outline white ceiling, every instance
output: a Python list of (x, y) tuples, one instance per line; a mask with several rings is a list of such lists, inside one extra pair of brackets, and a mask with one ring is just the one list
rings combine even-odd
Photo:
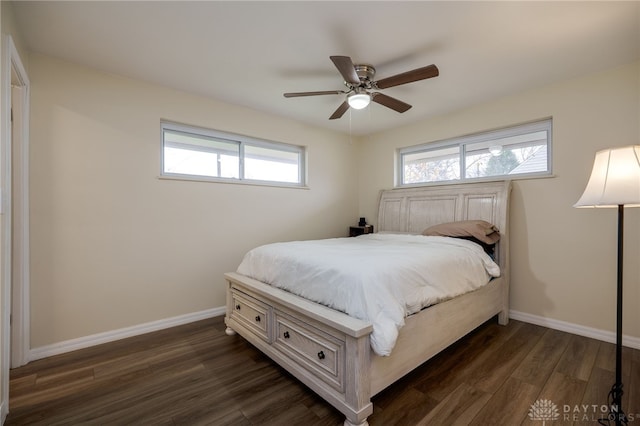
[[(395, 127), (541, 85), (625, 64), (640, 58), (640, 1), (614, 2), (506, 2), (364, 1), (274, 2), (168, 1), (106, 2), (84, 1), (17, 1), (12, 8), (28, 49), (109, 72), (144, 80), (343, 132), (362, 135)], [(383, 90), (387, 94), (414, 106), (402, 115), (375, 103), (363, 111), (348, 111), (339, 121), (327, 119), (342, 102), (344, 95), (337, 95), (284, 99), (283, 92), (343, 90), (342, 78), (328, 57), (332, 55), (349, 55), (354, 62), (375, 65), (377, 79), (434, 63), (441, 69), (439, 77)]]

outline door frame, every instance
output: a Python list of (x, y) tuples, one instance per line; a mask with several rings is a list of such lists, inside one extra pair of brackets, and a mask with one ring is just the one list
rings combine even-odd
[(7, 36), (6, 49), (11, 64), (10, 91), (10, 104), (13, 109), (13, 131), (10, 144), (11, 155), (9, 160), (11, 164), (10, 181), (11, 189), (10, 196), (6, 200), (11, 202), (11, 274), (8, 278), (11, 288), (11, 346), (11, 367), (14, 368), (25, 364), (30, 361), (30, 299), (29, 295), (30, 283), (29, 216), (29, 152), (30, 82), (15, 45), (11, 36)]
[[(29, 187), (28, 183), (29, 169), (29, 104), (30, 82), (12, 37), (8, 35), (3, 35), (0, 63), (0, 103), (0, 248), (0, 283), (2, 314), (0, 318), (1, 340), (0, 364), (2, 381), (2, 418), (8, 409), (9, 379), (9, 369), (29, 362), (30, 340), (29, 261)], [(15, 128), (12, 133), (12, 105), (17, 109), (13, 113)], [(19, 90), (12, 90), (12, 85), (17, 86)], [(19, 96), (15, 99), (12, 92)]]

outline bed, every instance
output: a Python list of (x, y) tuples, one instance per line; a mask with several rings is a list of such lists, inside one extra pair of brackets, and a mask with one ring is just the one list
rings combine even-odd
[(508, 210), (511, 185), (509, 181), (407, 188), (380, 191), (377, 225), (378, 233), (419, 235), (427, 228), (438, 224), (476, 219), (494, 224), (500, 231), (501, 238), (495, 247), (495, 260), (500, 268), (500, 275), (481, 287), (457, 297), (435, 304), (406, 317), (389, 356), (381, 356), (372, 350), (372, 322), (357, 318), (236, 272), (224, 274), (227, 282), (226, 332), (230, 335), (238, 333), (345, 415), (345, 425), (367, 425), (367, 417), (373, 412), (372, 397), (486, 321), (497, 315), (499, 324), (507, 324), (509, 304), (509, 233)]

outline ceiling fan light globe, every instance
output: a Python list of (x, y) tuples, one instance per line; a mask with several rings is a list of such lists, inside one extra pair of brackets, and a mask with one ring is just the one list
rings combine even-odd
[(350, 107), (357, 110), (365, 108), (370, 104), (371, 98), (369, 94), (363, 93), (356, 93), (349, 96), (348, 97), (347, 101)]

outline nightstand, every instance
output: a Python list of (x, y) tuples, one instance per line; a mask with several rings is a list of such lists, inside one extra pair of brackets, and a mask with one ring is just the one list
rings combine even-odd
[(365, 226), (350, 226), (349, 231), (349, 237), (353, 237), (365, 234), (373, 233), (374, 229), (373, 225), (367, 225)]

